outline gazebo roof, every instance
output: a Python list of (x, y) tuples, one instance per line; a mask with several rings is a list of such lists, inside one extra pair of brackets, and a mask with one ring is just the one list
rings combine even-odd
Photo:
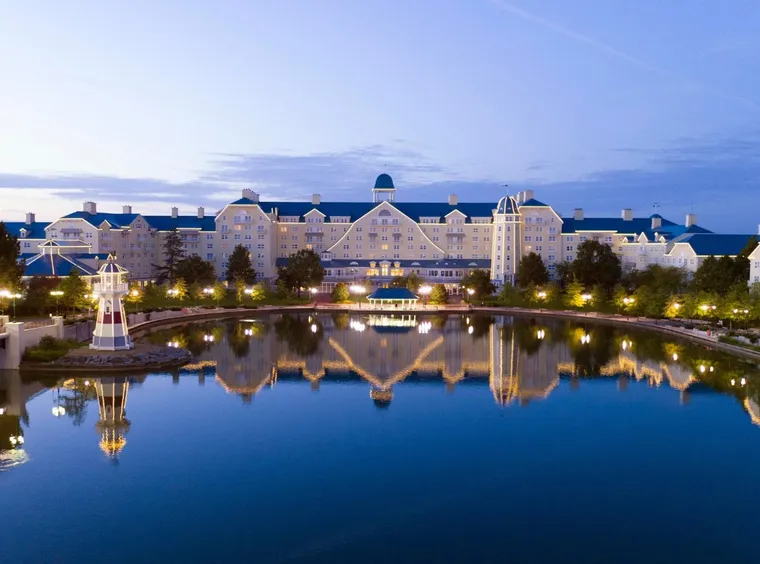
[(419, 297), (406, 288), (379, 288), (367, 296), (368, 299), (373, 300), (386, 300), (390, 301), (403, 300), (418, 300)]

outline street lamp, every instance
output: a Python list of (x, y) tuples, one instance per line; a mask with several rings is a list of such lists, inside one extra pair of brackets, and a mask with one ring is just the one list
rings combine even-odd
[(581, 344), (589, 344), (591, 339), (591, 338), (590, 334), (586, 333), (580, 337)]
[[(349, 287), (349, 291), (353, 294), (360, 296), (364, 295), (366, 292), (366, 290), (364, 286), (358, 284), (354, 284)], [(361, 300), (359, 300), (359, 309), (361, 309), (361, 304), (362, 306)]]
[(19, 293), (14, 293), (10, 291), (6, 290), (0, 290), (0, 298), (8, 298), (12, 300), (12, 313), (14, 320), (16, 317), (16, 300), (23, 296)]
[(588, 293), (585, 293), (581, 295), (581, 299), (585, 302), (588, 302), (592, 299), (592, 295)]
[(432, 291), (432, 287), (430, 285), (424, 284), (426, 285), (421, 286), (418, 291), (423, 297), (423, 306), (425, 306), (429, 295)]
[(536, 295), (537, 295), (538, 299), (542, 300), (546, 299), (547, 295), (547, 292), (543, 291), (539, 291)]
[(59, 290), (52, 290), (54, 291), (50, 291), (50, 295), (55, 297), (56, 299), (56, 316), (60, 315), (59, 314), (59, 303), (60, 297), (64, 295), (64, 292)]
[(542, 340), (545, 338), (545, 330), (543, 329), (539, 329), (536, 334), (537, 339)]

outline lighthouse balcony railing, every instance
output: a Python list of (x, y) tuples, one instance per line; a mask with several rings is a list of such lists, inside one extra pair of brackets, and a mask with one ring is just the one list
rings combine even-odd
[(101, 282), (94, 284), (94, 292), (97, 293), (110, 292), (108, 291), (119, 292), (128, 292), (129, 286), (126, 282), (106, 283)]

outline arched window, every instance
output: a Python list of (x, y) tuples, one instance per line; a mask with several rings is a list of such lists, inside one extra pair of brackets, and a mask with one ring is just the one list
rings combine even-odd
[(381, 210), (378, 215), (380, 216), (378, 217), (387, 217), (391, 216), (391, 212), (387, 210)]

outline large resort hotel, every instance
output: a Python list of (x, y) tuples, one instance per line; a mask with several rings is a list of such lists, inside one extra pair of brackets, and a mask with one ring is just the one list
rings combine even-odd
[[(695, 214), (687, 214), (682, 225), (656, 214), (636, 218), (631, 209), (623, 209), (617, 217), (586, 217), (582, 208), (564, 217), (549, 205), (535, 198), (532, 189), (503, 197), (497, 202), (460, 202), (455, 194), (443, 202), (399, 202), (394, 182), (388, 174), (378, 175), (367, 202), (324, 202), (317, 193), (308, 201), (266, 201), (250, 189), (243, 189), (242, 196), (211, 215), (200, 206), (195, 215), (179, 215), (176, 206), (169, 215), (142, 215), (126, 204), (120, 213), (99, 211), (96, 202), (85, 202), (82, 209), (49, 223), (38, 222), (30, 212), (26, 221), (5, 224), (20, 239), (22, 256), (27, 264), (25, 276), (65, 276), (73, 270), (91, 277), (110, 253), (115, 255), (134, 281), (145, 282), (155, 279), (155, 264), (160, 264), (164, 238), (172, 229), (179, 231), (186, 254), (195, 254), (214, 263), (218, 277), (223, 277), (231, 251), (239, 244), (247, 248), (260, 280), (272, 281), (291, 253), (308, 248), (319, 254), (326, 272), (322, 290), (330, 290), (337, 281), (365, 279), (380, 287), (395, 277), (415, 273), (433, 283), (442, 283), (456, 293), (459, 280), (473, 269), (489, 270), (496, 285), (513, 284), (520, 258), (531, 251), (540, 255), (551, 273), (562, 261), (573, 261), (578, 244), (591, 239), (610, 245), (628, 270), (654, 264), (682, 267), (693, 273), (707, 256), (736, 255), (745, 245), (750, 235), (715, 234), (698, 225)], [(752, 265), (755, 278), (760, 274), (760, 254)]]

